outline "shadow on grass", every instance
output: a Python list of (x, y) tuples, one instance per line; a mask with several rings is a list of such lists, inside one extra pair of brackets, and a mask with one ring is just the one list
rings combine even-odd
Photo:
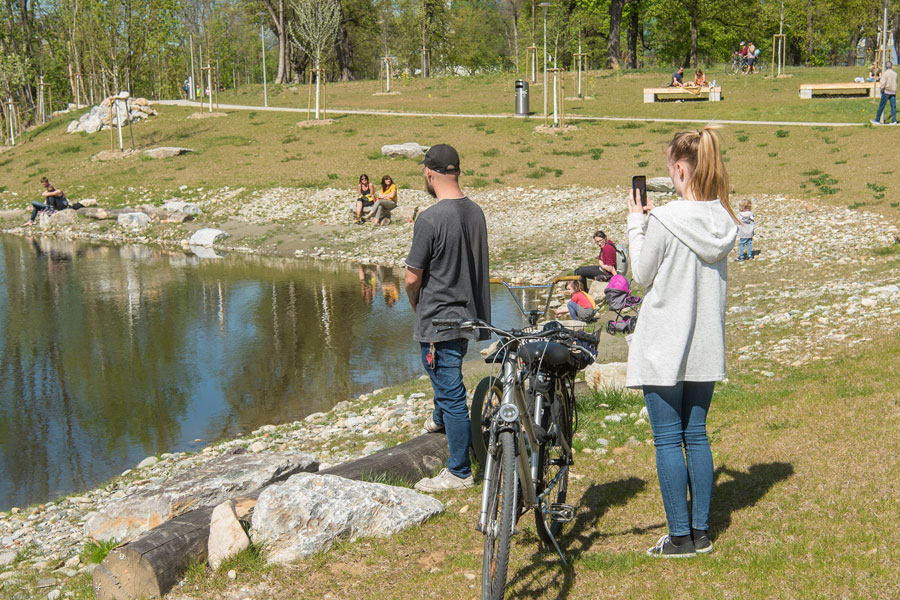
[[(515, 598), (539, 598), (550, 597), (551, 590), (556, 590), (555, 599), (560, 600), (567, 598), (575, 582), (575, 573), (572, 566), (582, 554), (588, 551), (597, 539), (614, 535), (639, 532), (635, 530), (611, 534), (599, 532), (597, 525), (602, 516), (612, 507), (624, 505), (646, 487), (646, 482), (636, 476), (607, 483), (591, 485), (584, 493), (576, 510), (576, 517), (573, 522), (564, 526), (562, 534), (558, 542), (570, 566), (564, 568), (555, 549), (540, 549), (540, 543), (535, 533), (530, 530), (519, 535), (512, 551), (530, 547), (535, 548), (529, 564), (509, 574), (507, 589), (516, 585)], [(523, 519), (533, 518), (532, 513), (528, 513)]]
[(725, 465), (717, 468), (715, 474), (716, 483), (724, 474), (732, 478), (728, 481), (716, 484), (713, 493), (713, 498), (710, 514), (710, 537), (714, 540), (730, 526), (732, 513), (754, 505), (767, 494), (775, 484), (794, 475), (794, 468), (790, 463), (773, 462), (752, 465), (747, 472), (729, 469)]

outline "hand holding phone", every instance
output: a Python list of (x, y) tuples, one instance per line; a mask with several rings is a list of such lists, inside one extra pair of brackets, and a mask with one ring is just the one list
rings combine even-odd
[(636, 175), (632, 177), (632, 190), (639, 193), (640, 202), (642, 207), (647, 207), (647, 198), (646, 175)]

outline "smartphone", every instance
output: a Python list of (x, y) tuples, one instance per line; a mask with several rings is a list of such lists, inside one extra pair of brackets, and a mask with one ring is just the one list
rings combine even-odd
[(636, 175), (632, 177), (632, 189), (640, 191), (640, 199), (642, 206), (647, 206), (647, 196), (646, 175)]

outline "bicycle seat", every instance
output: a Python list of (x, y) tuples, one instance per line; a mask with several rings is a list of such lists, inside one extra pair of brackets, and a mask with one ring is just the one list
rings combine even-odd
[(569, 351), (564, 345), (550, 341), (537, 341), (527, 343), (520, 346), (518, 351), (518, 355), (526, 364), (530, 365), (540, 363), (549, 367), (556, 367), (565, 365), (568, 363), (570, 355)]

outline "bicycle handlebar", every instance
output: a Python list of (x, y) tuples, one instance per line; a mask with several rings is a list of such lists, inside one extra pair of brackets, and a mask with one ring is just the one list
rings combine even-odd
[(470, 320), (454, 319), (439, 319), (432, 319), (432, 325), (436, 327), (468, 329), (486, 329), (502, 337), (521, 338), (540, 338), (558, 336), (581, 341), (595, 345), (599, 344), (599, 337), (595, 335), (562, 327), (547, 329), (535, 332), (528, 332), (520, 330), (503, 330), (477, 319)]

